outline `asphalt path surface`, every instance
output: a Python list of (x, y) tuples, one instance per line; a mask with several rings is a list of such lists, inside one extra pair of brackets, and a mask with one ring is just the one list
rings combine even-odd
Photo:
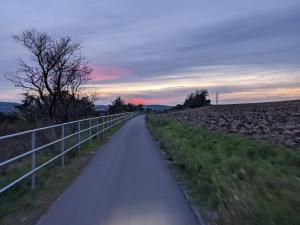
[(195, 216), (192, 210), (189, 206), (184, 196), (160, 151), (159, 146), (153, 139), (146, 126), (144, 116), (141, 115), (134, 118), (128, 122), (117, 132), (113, 135), (109, 141), (98, 150), (82, 173), (75, 180), (60, 196), (43, 216), (38, 220), (37, 225), (199, 225)]

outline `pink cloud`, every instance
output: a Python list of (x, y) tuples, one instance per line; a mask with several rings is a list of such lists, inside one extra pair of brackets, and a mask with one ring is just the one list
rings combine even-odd
[(92, 72), (92, 80), (99, 81), (104, 81), (117, 80), (126, 75), (129, 73), (128, 70), (124, 69), (124, 68), (108, 66), (92, 66), (93, 71)]

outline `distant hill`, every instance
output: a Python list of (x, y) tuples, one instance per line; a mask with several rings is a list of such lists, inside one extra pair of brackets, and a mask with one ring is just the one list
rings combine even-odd
[(108, 105), (95, 105), (95, 110), (100, 112), (104, 112), (108, 111), (108, 107), (109, 109)]
[(172, 106), (163, 105), (159, 105), (153, 104), (155, 105), (144, 105), (144, 109), (148, 109), (156, 111), (162, 111), (167, 110), (172, 108)]
[(16, 106), (20, 105), (18, 103), (10, 102), (0, 102), (0, 112), (8, 112), (16, 110)]
[[(144, 108), (145, 110), (148, 109), (156, 111), (162, 111), (167, 110), (172, 108), (172, 106), (163, 105), (159, 105), (153, 104), (155, 105), (144, 105)], [(95, 105), (95, 107), (96, 111), (100, 111), (104, 112), (108, 111), (109, 106), (107, 105)]]

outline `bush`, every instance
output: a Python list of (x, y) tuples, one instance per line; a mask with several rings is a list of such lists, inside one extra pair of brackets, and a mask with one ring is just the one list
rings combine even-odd
[(202, 90), (196, 90), (190, 94), (189, 94), (185, 100), (184, 105), (185, 107), (194, 108), (210, 105), (210, 100), (207, 99), (208, 95), (208, 91), (204, 89), (200, 89)]

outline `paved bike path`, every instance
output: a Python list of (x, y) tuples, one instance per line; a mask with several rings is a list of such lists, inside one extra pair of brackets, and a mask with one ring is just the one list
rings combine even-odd
[(79, 177), (67, 188), (50, 208), (47, 213), (43, 215), (37, 223), (37, 225), (198, 225), (196, 218), (188, 204), (183, 194), (179, 188), (166, 162), (161, 155), (158, 144), (154, 141), (147, 128), (145, 122), (145, 118), (141, 115), (132, 119), (123, 126), (119, 131), (114, 134), (108, 142), (100, 148), (93, 157), (88, 165)]

